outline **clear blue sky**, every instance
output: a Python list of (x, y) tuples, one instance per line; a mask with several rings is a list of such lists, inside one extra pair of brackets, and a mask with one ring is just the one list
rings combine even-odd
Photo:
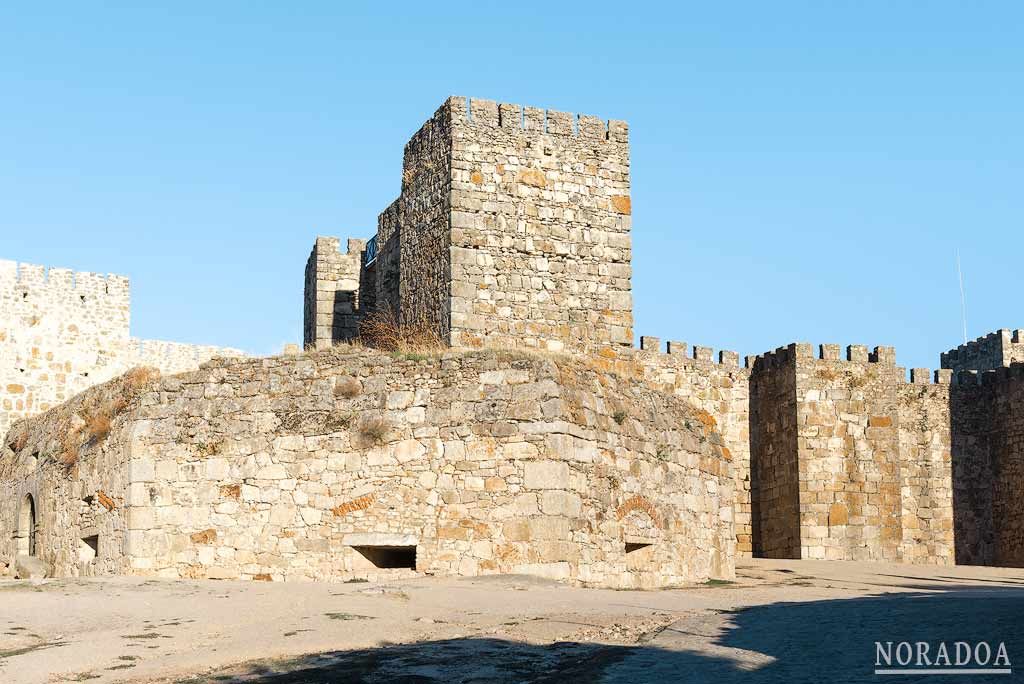
[(1002, 327), (1024, 327), (1020, 298), (1024, 241), (1024, 4), (1016, 2), (538, 3), (420, 3), (400, 11), (396, 3), (167, 2), (164, 9), (141, 9), (126, 3), (11, 3), (0, 8), (0, 258), (130, 275), (133, 289), (133, 334), (143, 337), (231, 345), (266, 354), (301, 338), (303, 267), (315, 235), (370, 236), (378, 213), (398, 194), (402, 145), (448, 94), (460, 94), (624, 119), (632, 126), (636, 332), (754, 354), (794, 341), (896, 345), (900, 364), (936, 367), (939, 354), (961, 338), (954, 250), (963, 252), (971, 337)]

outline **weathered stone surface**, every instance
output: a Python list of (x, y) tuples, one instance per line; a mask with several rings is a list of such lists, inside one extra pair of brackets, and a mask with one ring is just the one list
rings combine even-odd
[[(548, 358), (525, 352), (452, 351), (423, 359), (405, 360), (371, 350), (339, 348), (306, 354), (208, 363), (200, 371), (159, 380), (123, 409), (106, 437), (83, 449), (72, 471), (55, 457), (64, 424), (117, 388), (104, 384), (19, 427), (25, 438), (0, 457), (0, 557), (11, 556), (22, 529), (11, 492), (41, 492), (36, 549), (62, 575), (119, 573), (196, 578), (342, 579), (419, 572), (462, 574), (529, 572), (600, 586), (651, 587), (732, 576), (735, 547), (732, 462), (725, 458), (718, 427), (668, 384), (622, 375), (596, 357), (564, 355)], [(626, 533), (653, 540), (647, 563), (626, 563)], [(337, 377), (357, 378), (361, 392), (336, 394)], [(333, 423), (314, 418), (333, 411), (353, 415), (352, 420)], [(375, 417), (387, 418), (387, 431), (369, 431)], [(86, 536), (97, 550), (87, 558), (80, 553)], [(95, 499), (102, 490), (115, 505), (110, 509)]]
[(85, 389), (108, 380), (135, 366), (150, 366), (168, 374), (194, 369), (214, 356), (241, 356), (242, 352), (232, 349), (132, 338), (129, 333), (130, 291), (128, 279), (123, 276), (80, 272), (0, 259), (0, 352), (0, 435), (5, 434), (17, 418), (35, 415), (59, 404)]
[(14, 567), (14, 576), (18, 579), (43, 579), (51, 575), (51, 570), (48, 564), (38, 557), (26, 555), (19, 555), (15, 558)]
[[(359, 318), (375, 311), (392, 310), (402, 322), (428, 323), (444, 342), (458, 347), (500, 346), (537, 348), (552, 351), (629, 347), (632, 342), (630, 200), (628, 129), (624, 122), (607, 123), (592, 116), (576, 132), (571, 113), (526, 108), (525, 119), (478, 114), (498, 111), (487, 101), (449, 98), (405, 146), (401, 196), (379, 216), (375, 241), (378, 256), (371, 261), (352, 249), (341, 255), (338, 238), (318, 238), (308, 263), (306, 277), (306, 344), (323, 346), (355, 336)], [(521, 111), (517, 105), (503, 105), (507, 111)]]
[(564, 489), (569, 487), (569, 479), (570, 473), (568, 463), (556, 461), (535, 461), (525, 463), (525, 486), (529, 489)]

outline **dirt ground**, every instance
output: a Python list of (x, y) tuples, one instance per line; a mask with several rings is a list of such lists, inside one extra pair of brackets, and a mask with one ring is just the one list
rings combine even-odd
[[(216, 581), (172, 581), (131, 578), (47, 580), (40, 583), (0, 580), (0, 683), (117, 682), (178, 683), (252, 682), (271, 684), (355, 682), (401, 684), (512, 682), (852, 682), (875, 681), (875, 641), (1004, 641), (1011, 661), (1024, 656), (1024, 570), (962, 567), (932, 568), (875, 563), (745, 560), (738, 570), (738, 581), (659, 591), (583, 590), (523, 576), (405, 579), (387, 583), (283, 584)], [(1015, 681), (1017, 670), (1011, 676), (939, 677), (940, 682)], [(937, 677), (903, 676), (896, 681), (934, 681)]]

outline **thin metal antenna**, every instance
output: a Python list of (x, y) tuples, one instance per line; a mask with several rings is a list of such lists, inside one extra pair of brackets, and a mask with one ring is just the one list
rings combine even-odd
[(963, 333), (964, 344), (966, 344), (968, 340), (967, 333), (967, 327), (966, 302), (963, 275), (961, 265), (960, 252), (958, 247), (956, 253), (956, 259), (961, 299), (961, 306)]

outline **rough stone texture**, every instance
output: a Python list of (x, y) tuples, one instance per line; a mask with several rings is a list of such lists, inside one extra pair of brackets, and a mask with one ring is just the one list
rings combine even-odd
[[(452, 170), (453, 105), (449, 99), (405, 146), (399, 212), (400, 229), (398, 283), (399, 299), (398, 318), (401, 323), (427, 323), (433, 326), (442, 340), (450, 340), (452, 321), (451, 317), (452, 263)], [(382, 285), (382, 289), (390, 290), (394, 285)]]
[(901, 493), (902, 541), (899, 557), (905, 563), (930, 563), (938, 560), (943, 564), (950, 564), (954, 557), (954, 516), (956, 509), (953, 493), (952, 459), (957, 452), (953, 450), (950, 393), (950, 375), (939, 372), (938, 384), (928, 384), (927, 373), (915, 373), (913, 384), (899, 384), (899, 458)]
[(881, 346), (869, 355), (864, 347), (849, 346), (846, 360), (840, 360), (838, 345), (822, 345), (817, 356), (810, 344), (794, 344), (753, 360), (752, 385), (752, 455), (754, 551), (768, 556), (836, 560), (882, 560), (932, 564), (953, 563), (953, 518), (950, 464), (948, 389), (906, 383), (904, 369), (895, 366), (895, 351)]
[(960, 374), (958, 384), (952, 388), (951, 406), (954, 428), (953, 471), (956, 535), (956, 557), (957, 563), (1024, 567), (1024, 509), (1021, 505), (1021, 494), (1024, 490), (1024, 365), (1019, 365), (977, 374), (966, 372)]
[(327, 348), (337, 342), (353, 339), (358, 333), (358, 316), (360, 309), (360, 274), (366, 240), (349, 239), (346, 254), (340, 254), (339, 239), (331, 237), (318, 237), (305, 267), (304, 332), (304, 346), (316, 348)]
[(473, 99), (467, 112), (461, 97), (449, 100), (453, 122), (451, 185), (451, 300), (452, 344), (463, 346), (537, 346), (554, 350), (633, 345), (632, 329), (629, 150), (625, 123), (613, 121), (611, 131), (604, 120), (553, 111), (530, 111), (524, 127), (521, 107)]
[(604, 349), (597, 354), (595, 363), (627, 373), (641, 376), (649, 384), (683, 399), (696, 410), (703, 429), (715, 431), (721, 435), (724, 457), (732, 461), (734, 477), (734, 522), (737, 538), (737, 554), (749, 556), (752, 552), (750, 442), (750, 372), (738, 366), (738, 353), (722, 350), (716, 360), (709, 347), (693, 347), (693, 356), (688, 356), (685, 342), (669, 341), (665, 353), (655, 338), (643, 337), (641, 351)]
[(23, 555), (19, 555), (15, 558), (14, 565), (14, 576), (18, 579), (45, 579), (50, 573), (50, 568), (46, 563), (36, 556)]
[[(738, 354), (705, 347), (645, 336), (633, 350), (628, 128), (624, 122), (453, 96), (405, 146), (400, 196), (381, 213), (371, 242), (318, 238), (306, 266), (304, 336), (307, 348), (325, 349), (356, 337), (367, 313), (391, 310), (400, 324), (427, 323), (455, 348), (533, 348), (572, 355), (573, 363), (449, 355), (424, 367), (390, 364), (372, 352), (213, 365), (197, 376), (166, 382), (158, 400), (132, 408), (132, 431), (111, 439), (125, 449), (86, 454), (72, 477), (50, 481), (46, 449), (32, 450), (21, 441), (40, 431), (52, 436), (74, 425), (74, 405), (5, 440), (18, 455), (7, 468), (11, 498), (4, 519), (17, 521), (20, 501), (39, 500), (41, 518), (63, 531), (46, 536), (63, 572), (131, 570), (176, 576), (333, 577), (363, 572), (414, 545), (418, 570), (462, 574), (520, 569), (585, 582), (636, 587), (728, 572), (734, 552), (774, 557), (943, 563), (960, 562), (1024, 565), (1024, 517), (1014, 497), (1024, 483), (1017, 362), (1024, 361), (1024, 330), (1000, 330), (942, 355), (935, 385), (928, 369), (897, 368), (893, 348), (795, 345), (738, 364)], [(176, 372), (193, 367), (208, 350), (128, 339), (127, 281), (53, 269), (47, 283), (41, 267), (0, 263), (6, 329), (0, 330), (0, 357), (11, 370), (0, 387), (5, 419), (46, 409), (87, 386), (141, 362)], [(697, 437), (704, 476), (679, 499), (679, 481), (653, 487), (663, 502), (606, 469), (627, 464), (630, 477), (647, 476), (677, 445), (646, 439), (655, 428)], [(668, 536), (672, 521), (713, 510), (710, 537)], [(696, 544), (698, 560), (682, 562), (664, 554), (674, 544)], [(460, 505), (458, 523), (436, 517)], [(50, 487), (76, 506), (56, 505)], [(718, 536), (724, 525), (736, 534), (726, 544)], [(110, 513), (127, 505), (126, 523)], [(614, 552), (610, 538), (631, 546)], [(650, 411), (633, 416), (637, 400)], [(563, 457), (584, 450), (590, 460)], [(593, 387), (577, 397), (579, 382)]]
[(0, 436), (18, 418), (37, 414), (59, 404), (86, 388), (108, 380), (134, 366), (151, 366), (168, 373), (195, 369), (202, 362), (216, 356), (240, 356), (242, 352), (232, 349), (131, 338), (129, 334), (130, 292), (128, 279), (122, 276), (79, 272), (58, 268), (0, 260)]
[(1024, 330), (1000, 329), (940, 355), (941, 368), (958, 372), (966, 370), (984, 371), (1007, 367), (1015, 363), (1024, 362)]
[(797, 422), (795, 358), (782, 349), (747, 362), (751, 370), (750, 387), (750, 479), (752, 552), (755, 556), (773, 558), (800, 558), (800, 489), (798, 461), (799, 454)]
[(307, 268), (307, 344), (312, 338), (309, 302), (324, 302), (323, 292), (344, 291), (349, 299), (363, 299), (365, 307), (344, 306), (331, 317), (328, 305), (318, 307), (316, 339), (338, 341), (354, 336), (350, 315), (391, 308), (401, 322), (429, 322), (446, 342), (455, 347), (530, 347), (558, 351), (632, 346), (631, 227), (628, 133), (626, 123), (486, 101), (451, 97), (405, 146), (401, 196), (378, 218), (377, 258), (364, 264), (358, 276), (332, 265), (339, 258), (333, 254), (314, 279)]
[[(38, 505), (37, 553), (60, 575), (122, 573), (183, 577), (231, 577), (273, 579), (335, 579), (411, 571), (374, 568), (372, 548), (415, 546), (415, 570), (440, 574), (529, 573), (600, 586), (653, 587), (733, 575), (735, 546), (732, 464), (717, 429), (684, 400), (583, 357), (533, 355), (519, 352), (451, 352), (416, 362), (367, 350), (338, 350), (262, 359), (214, 361), (193, 373), (163, 378), (127, 403), (105, 439), (90, 442), (71, 469), (54, 458), (63, 429), (112, 386), (94, 388), (65, 405), (15, 426), (0, 462), (0, 556), (10, 557), (18, 530), (17, 502), (32, 493)], [(98, 533), (98, 556), (82, 559), (81, 540)], [(82, 505), (102, 492), (113, 508)]]

